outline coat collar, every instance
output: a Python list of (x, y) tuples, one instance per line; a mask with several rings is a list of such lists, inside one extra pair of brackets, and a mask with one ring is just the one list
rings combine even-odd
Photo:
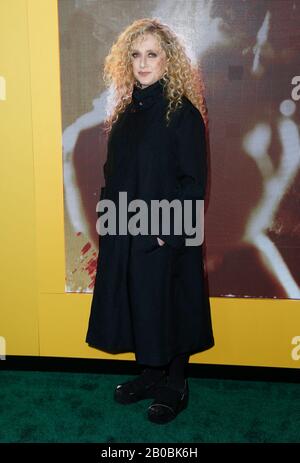
[(154, 104), (158, 100), (162, 99), (164, 94), (163, 80), (159, 78), (159, 80), (145, 88), (140, 88), (135, 84), (133, 89), (132, 96), (132, 109), (134, 112), (143, 110), (148, 108)]

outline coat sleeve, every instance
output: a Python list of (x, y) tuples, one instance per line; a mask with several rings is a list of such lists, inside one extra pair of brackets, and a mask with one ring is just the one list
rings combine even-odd
[[(177, 167), (177, 185), (174, 191), (170, 195), (169, 201), (176, 199), (180, 199), (182, 210), (182, 216), (184, 216), (184, 199), (192, 200), (192, 226), (195, 227), (196, 223), (196, 200), (204, 200), (207, 177), (207, 156), (205, 130), (205, 123), (199, 110), (193, 106), (189, 106), (184, 112), (176, 128), (175, 139), (175, 155)], [(174, 230), (174, 217), (171, 216), (170, 235), (157, 235), (168, 244), (176, 248), (182, 247), (185, 243), (185, 239), (194, 237), (195, 233), (191, 236), (186, 233), (182, 222), (182, 235), (175, 235)]]

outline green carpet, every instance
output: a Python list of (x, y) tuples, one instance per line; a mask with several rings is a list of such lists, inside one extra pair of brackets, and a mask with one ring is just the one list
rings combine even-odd
[(113, 401), (113, 391), (116, 385), (134, 377), (130, 375), (114, 375), (50, 372), (14, 371), (0, 371), (1, 396), (0, 409), (0, 442), (5, 443), (143, 443), (159, 442), (170, 443), (279, 443), (300, 442), (300, 389), (299, 384), (189, 378), (190, 397), (188, 407), (173, 421), (165, 425), (157, 425), (147, 420), (147, 407), (152, 403), (151, 399), (128, 405), (121, 405)]

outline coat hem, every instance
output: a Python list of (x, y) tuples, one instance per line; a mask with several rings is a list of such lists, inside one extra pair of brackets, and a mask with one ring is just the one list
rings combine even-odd
[(88, 341), (86, 341), (86, 342), (90, 347), (98, 349), (104, 352), (106, 352), (112, 354), (133, 353), (134, 353), (134, 347), (122, 348), (109, 348), (101, 346), (96, 342)]
[(188, 353), (191, 355), (205, 351), (215, 346), (214, 338), (208, 343), (204, 344), (195, 348), (184, 348), (173, 351), (171, 355), (168, 356), (168, 360), (164, 361), (150, 359), (148, 360), (142, 357), (138, 358), (136, 353), (134, 347), (124, 348), (111, 348), (103, 347), (99, 346), (99, 344), (91, 342), (86, 341), (89, 346), (114, 355), (125, 353), (131, 353), (135, 354), (137, 363), (151, 366), (155, 366), (166, 365), (176, 356), (184, 353)]

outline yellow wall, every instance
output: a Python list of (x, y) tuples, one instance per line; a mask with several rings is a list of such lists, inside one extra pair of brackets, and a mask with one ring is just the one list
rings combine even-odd
[[(90, 348), (84, 343), (91, 301), (91, 294), (65, 294), (65, 266), (62, 164), (58, 16), (56, 0), (16, 0), (0, 2), (0, 19), (1, 49), (0, 76), (4, 76), (7, 88), (6, 100), (0, 101), (1, 145), (1, 227), (0, 232), (2, 264), (0, 323), (0, 335), (6, 338), (8, 355), (33, 355), (67, 357), (125, 359), (134, 360), (134, 353), (112, 355)], [(211, 298), (212, 312), (216, 345), (212, 350), (191, 357), (191, 362), (242, 365), (290, 367), (299, 368), (300, 360), (292, 359), (292, 339), (300, 334), (300, 301), (264, 299)]]
[(0, 335), (6, 338), (7, 354), (39, 355), (38, 298), (36, 243), (37, 236), (36, 219), (34, 163), (32, 129), (32, 111), (30, 69), (30, 57), (28, 39), (27, 1), (22, 1), (1, 1), (0, 6), (0, 75), (6, 80), (6, 100), (0, 100), (0, 160), (1, 223), (0, 232), (1, 254), (1, 276)]

